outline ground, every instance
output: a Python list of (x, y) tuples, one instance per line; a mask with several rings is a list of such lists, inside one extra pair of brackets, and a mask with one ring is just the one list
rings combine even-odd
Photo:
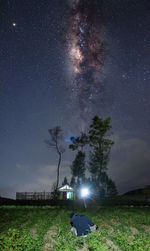
[(87, 216), (100, 228), (96, 232), (89, 234), (87, 238), (73, 236), (70, 231), (70, 222), (69, 215), (73, 210), (64, 207), (51, 207), (47, 206), (43, 207), (13, 206), (4, 206), (0, 208), (0, 250), (25, 250), (29, 251), (33, 250), (42, 251), (85, 251), (89, 250), (94, 251), (104, 251), (108, 250), (123, 251), (150, 251), (150, 207), (136, 207), (132, 206), (112, 207), (100, 207), (90, 208), (85, 211), (81, 209), (74, 210), (77, 214)]

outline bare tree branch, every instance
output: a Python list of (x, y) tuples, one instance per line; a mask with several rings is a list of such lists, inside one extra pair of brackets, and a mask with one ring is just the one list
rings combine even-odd
[(61, 127), (57, 126), (48, 130), (50, 137), (50, 139), (44, 141), (48, 148), (49, 149), (55, 150), (57, 153), (59, 157), (58, 161), (57, 172), (56, 191), (58, 189), (59, 179), (59, 172), (62, 156), (62, 155), (65, 151), (65, 149), (61, 144), (61, 142), (63, 138), (62, 131)]

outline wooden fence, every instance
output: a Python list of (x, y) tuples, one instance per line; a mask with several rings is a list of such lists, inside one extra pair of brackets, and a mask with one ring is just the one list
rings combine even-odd
[(51, 198), (51, 192), (16, 192), (16, 200), (50, 200)]

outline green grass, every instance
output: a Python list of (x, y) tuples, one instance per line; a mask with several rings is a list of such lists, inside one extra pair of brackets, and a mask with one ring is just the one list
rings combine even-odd
[(70, 228), (71, 230), (69, 215), (72, 211), (70, 209), (58, 207), (52, 207), (44, 206), (46, 207), (24, 206), (4, 206), (0, 208), (0, 250), (25, 250), (29, 251), (33, 250), (42, 251), (48, 250), (65, 251), (69, 251), (82, 250), (83, 246), (85, 250), (91, 249), (91, 251), (121, 250), (126, 251), (150, 251), (150, 207), (135, 207), (131, 206), (113, 207), (99, 207), (91, 208), (86, 211), (80, 209), (75, 211), (76, 213), (88, 216), (95, 224), (99, 226), (99, 230), (93, 233), (89, 234), (87, 238), (73, 236), (70, 232)]

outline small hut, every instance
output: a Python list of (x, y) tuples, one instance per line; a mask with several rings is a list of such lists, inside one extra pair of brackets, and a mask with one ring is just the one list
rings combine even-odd
[(59, 188), (58, 189), (59, 194), (58, 199), (61, 200), (74, 200), (75, 198), (75, 193), (74, 189), (67, 184)]

